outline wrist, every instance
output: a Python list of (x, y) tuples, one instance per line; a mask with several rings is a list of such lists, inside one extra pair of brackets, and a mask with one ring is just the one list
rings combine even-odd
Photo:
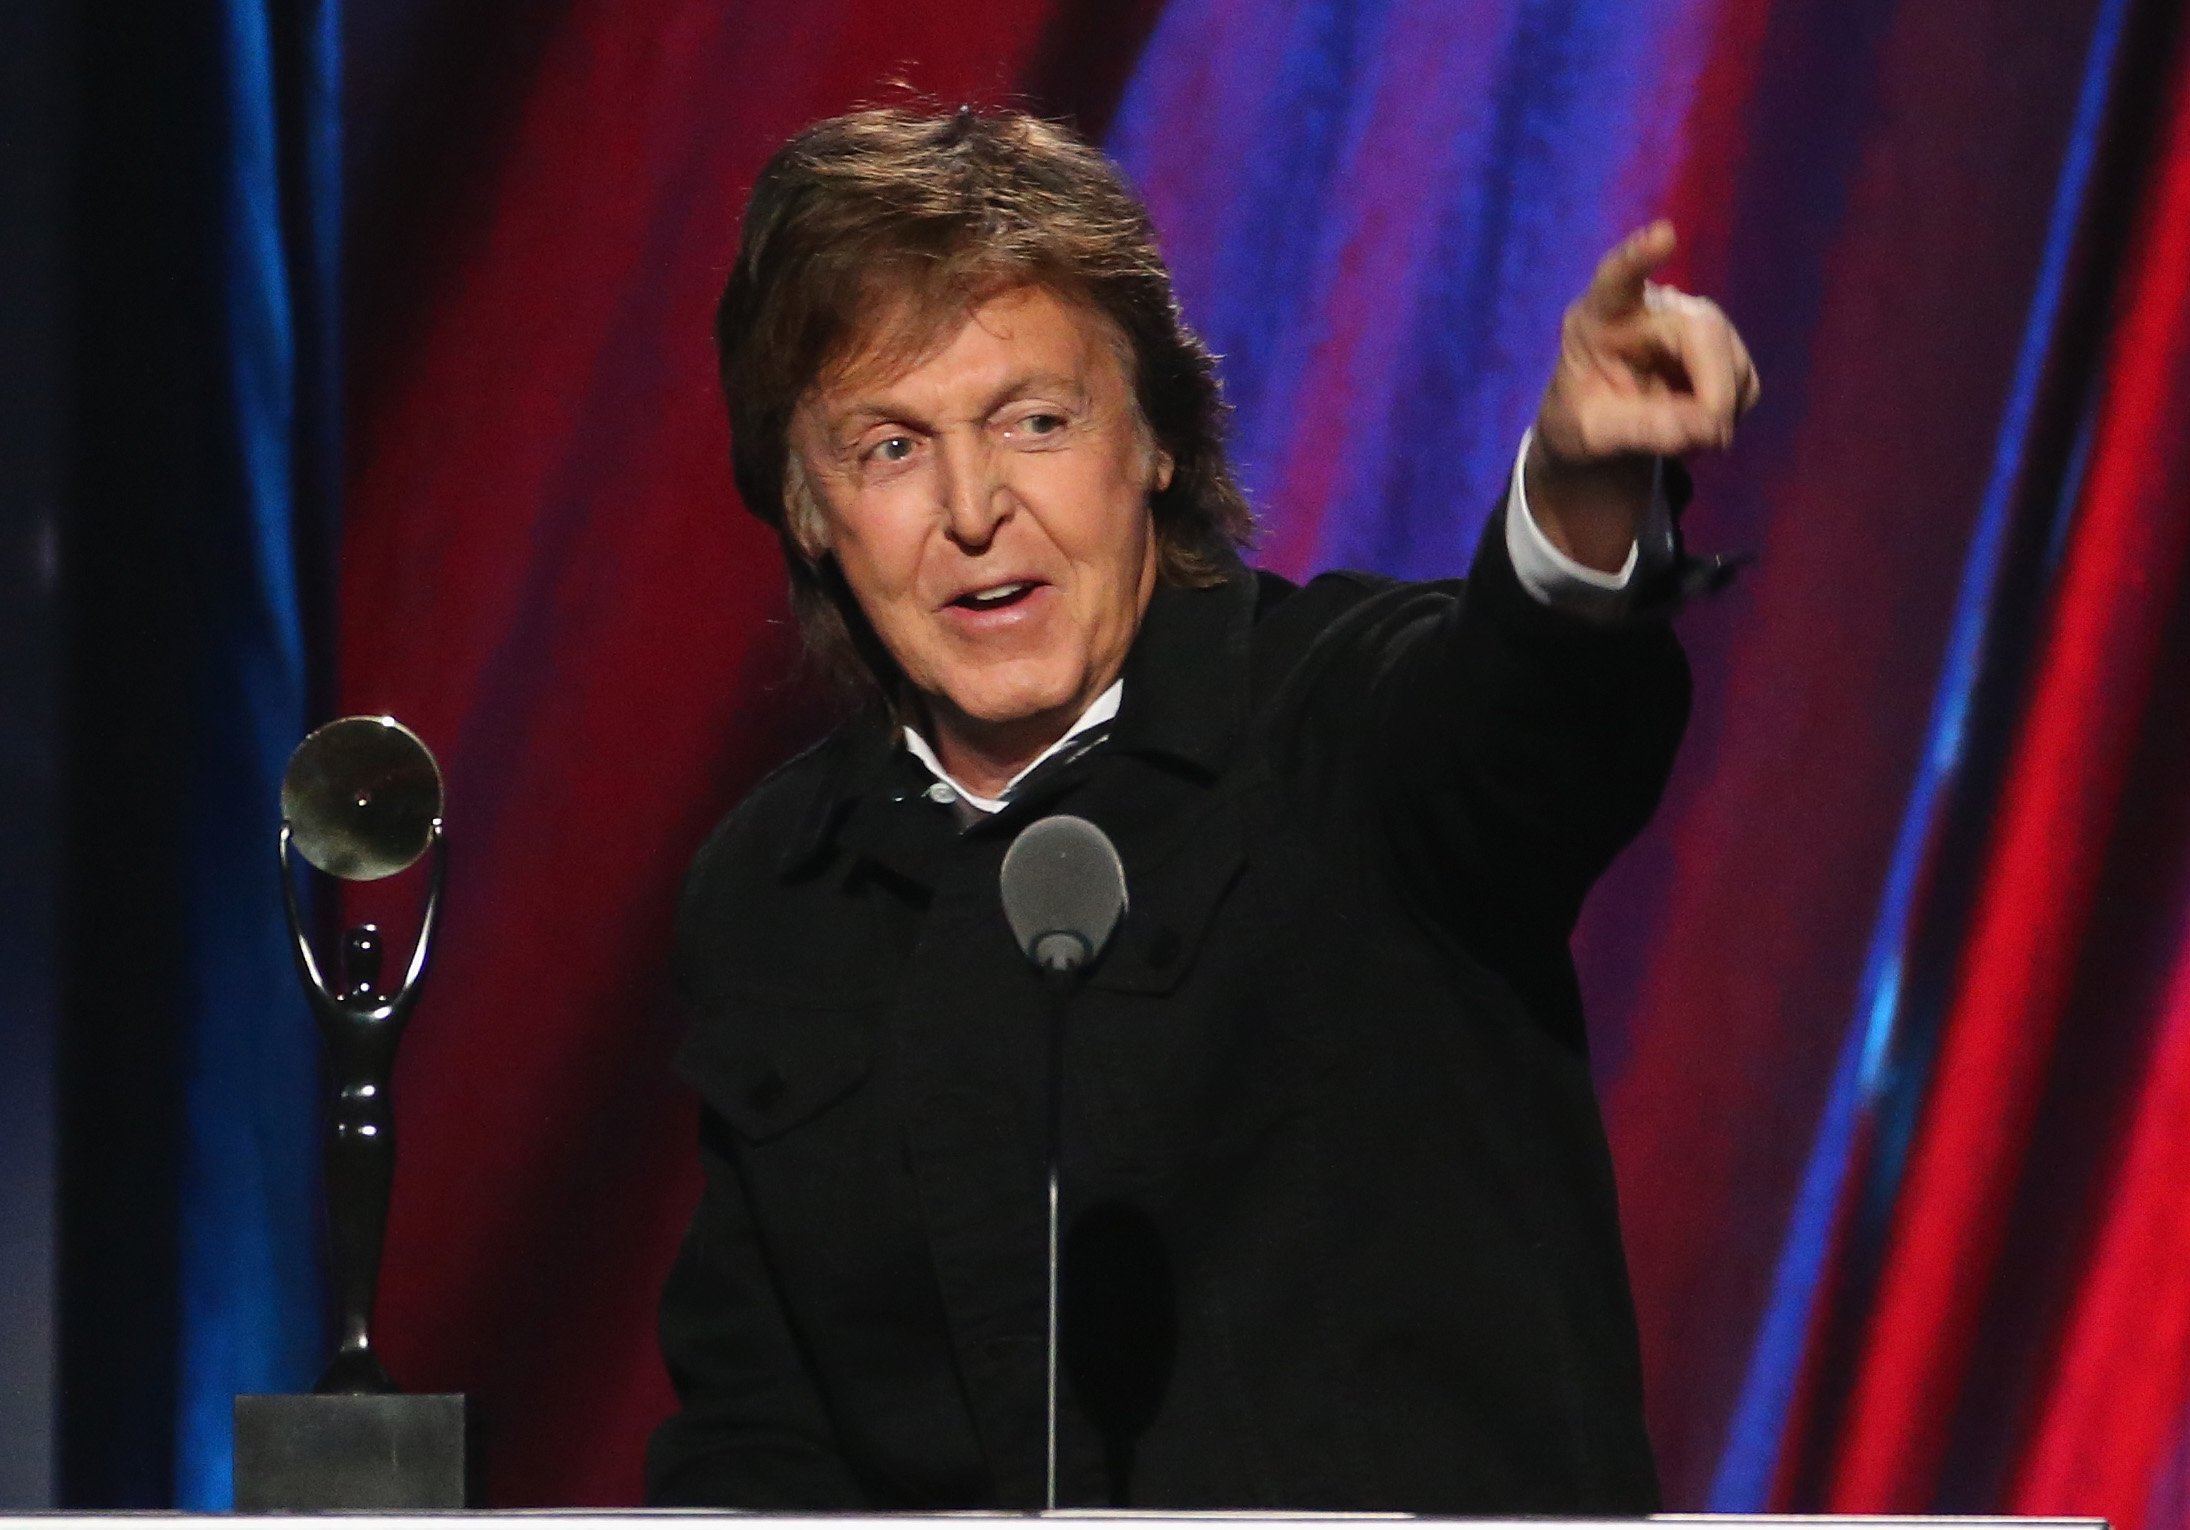
[(1564, 555), (1590, 568), (1614, 574), (1624, 567), (1647, 517), (1654, 481), (1655, 459), (1647, 453), (1630, 453), (1608, 458), (1586, 459), (1566, 457), (1546, 446), (1541, 430), (1533, 434), (1524, 464), (1525, 491), (1530, 512), (1546, 538)]

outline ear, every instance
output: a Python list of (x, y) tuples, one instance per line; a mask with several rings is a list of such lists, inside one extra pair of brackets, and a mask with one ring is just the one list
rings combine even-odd
[(1149, 493), (1160, 493), (1168, 489), (1173, 481), (1175, 464), (1172, 454), (1159, 448), (1154, 452)]

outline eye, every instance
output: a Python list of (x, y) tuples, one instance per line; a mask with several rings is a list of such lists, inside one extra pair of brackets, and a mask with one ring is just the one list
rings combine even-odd
[(915, 448), (915, 443), (909, 435), (897, 434), (882, 439), (869, 446), (863, 454), (865, 460), (885, 464), (901, 463), (911, 456)]
[(1009, 421), (1005, 428), (1007, 437), (1034, 440), (1052, 437), (1063, 432), (1069, 423), (1065, 416), (1057, 412), (1045, 410), (1037, 410)]

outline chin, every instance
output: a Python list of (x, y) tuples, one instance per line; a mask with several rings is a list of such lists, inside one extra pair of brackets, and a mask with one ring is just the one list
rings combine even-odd
[(975, 685), (945, 690), (951, 705), (970, 721), (990, 727), (1006, 727), (1039, 719), (1071, 706), (1078, 694), (1075, 685), (1062, 679), (1043, 681), (1030, 678), (998, 684)]

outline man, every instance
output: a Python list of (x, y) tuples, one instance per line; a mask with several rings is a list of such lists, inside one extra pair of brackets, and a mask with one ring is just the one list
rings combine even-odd
[(1118, 934), (1072, 1002), (1062, 1064), (1068, 1382), (1059, 1433), (1062, 1504), (1640, 1513), (1656, 1504), (1616, 1212), (1566, 941), (1587, 886), (1654, 808), (1686, 713), (1686, 667), (1656, 605), (1683, 565), (1662, 496), (1663, 459), (1727, 444), (1757, 385), (1740, 341), (1715, 307), (1647, 284), (1674, 242), (1657, 224), (1612, 251), (1567, 318), (1554, 379), (1467, 581), (1415, 586), (1337, 575), (1297, 588), (1240, 564), (1251, 520), (1224, 459), (1212, 359), (1182, 324), (1142, 209), (1101, 155), (1032, 118), (884, 110), (822, 122), (781, 150), (755, 189), (717, 326), (741, 494), (780, 534), (799, 618), (817, 658), (865, 695), (856, 719), (762, 784), (701, 850), (680, 913), (678, 976), (696, 1020), (681, 1066), (702, 1097), (706, 1191), (663, 1299), (663, 1347), (683, 1404), (649, 1452), (655, 1502), (808, 1509), (1040, 1506), (1045, 1476), (1047, 1004), (1000, 911), (998, 865), (1026, 823), (1065, 810), (1100, 824), (1122, 852), (1131, 900)]

